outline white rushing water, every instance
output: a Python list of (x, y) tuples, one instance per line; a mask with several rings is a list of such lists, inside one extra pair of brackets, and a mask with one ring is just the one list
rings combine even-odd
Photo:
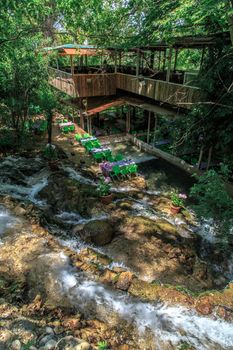
[[(16, 184), (12, 181), (6, 182), (5, 179), (0, 177), (0, 194), (10, 195), (11, 197), (22, 200), (28, 200), (39, 206), (45, 206), (46, 202), (38, 199), (38, 193), (48, 184), (48, 180), (49, 172), (45, 169), (41, 169), (31, 176), (25, 176), (21, 173), (23, 180), (20, 184)], [(21, 163), (25, 162), (25, 159), (21, 157), (14, 157), (10, 156), (6, 158), (5, 157), (4, 161), (0, 162), (0, 168), (4, 169), (4, 167), (8, 166), (13, 169), (11, 170), (14, 175), (14, 168), (17, 172), (20, 168)], [(40, 159), (38, 158), (33, 159), (39, 163)], [(26, 164), (26, 167), (30, 168), (30, 164)]]
[(66, 166), (62, 166), (62, 169), (66, 172), (68, 173), (69, 177), (75, 180), (76, 180), (81, 183), (89, 185), (96, 186), (95, 182), (93, 180), (89, 179), (88, 178), (83, 176), (82, 174), (78, 172), (73, 168)]
[(0, 205), (0, 235), (1, 235), (6, 232), (6, 230), (13, 227), (18, 221), (16, 218), (11, 215), (9, 211), (4, 208), (4, 207)]
[(152, 335), (154, 339), (154, 347), (151, 349), (164, 349), (164, 343), (174, 345), (165, 349), (173, 349), (180, 341), (185, 341), (194, 346), (199, 350), (226, 349), (228, 350), (233, 349), (233, 325), (225, 321), (200, 316), (195, 312), (182, 307), (164, 305), (159, 303), (155, 304), (138, 300), (127, 295), (110, 289), (103, 285), (97, 282), (85, 279), (83, 275), (74, 274), (71, 270), (61, 271), (59, 278), (62, 291), (77, 308), (82, 312), (88, 314), (92, 312), (105, 321), (112, 322), (120, 322), (121, 319), (134, 326), (142, 340)]

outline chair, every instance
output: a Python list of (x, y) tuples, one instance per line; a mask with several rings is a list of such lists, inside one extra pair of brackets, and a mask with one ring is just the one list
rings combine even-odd
[(94, 153), (92, 154), (94, 158), (97, 162), (100, 161), (102, 161), (103, 157), (103, 153), (101, 152), (97, 152), (99, 153)]
[(121, 170), (119, 166), (116, 165), (112, 167), (112, 170), (110, 174), (111, 177), (117, 177), (117, 179), (120, 174), (121, 176)]
[(86, 134), (84, 134), (83, 137), (84, 138), (86, 139), (91, 137), (88, 133)]
[(75, 139), (76, 141), (80, 141), (82, 139), (82, 135), (78, 134), (75, 134)]
[(130, 174), (136, 174), (138, 169), (138, 166), (135, 164), (133, 164), (129, 166), (129, 170)]
[(63, 123), (67, 123), (68, 121), (69, 120), (65, 118), (64, 120), (63, 118)]
[(115, 156), (115, 161), (119, 161), (123, 160), (123, 155), (119, 153)]
[(69, 127), (68, 126), (64, 126), (62, 129), (63, 133), (67, 134), (68, 132), (69, 134)]
[(70, 132), (75, 131), (75, 125), (71, 125), (70, 127), (69, 125), (69, 130)]
[(107, 161), (110, 162), (114, 162), (114, 158), (113, 158), (112, 154), (108, 154), (106, 157)]

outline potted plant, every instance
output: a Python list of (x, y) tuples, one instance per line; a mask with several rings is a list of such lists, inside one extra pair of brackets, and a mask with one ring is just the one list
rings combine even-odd
[(103, 204), (107, 204), (111, 203), (112, 199), (113, 199), (113, 195), (110, 191), (111, 185), (110, 186), (111, 179), (108, 177), (100, 177), (98, 186), (97, 190), (100, 196), (101, 201)]
[(44, 157), (48, 160), (48, 164), (51, 171), (55, 171), (59, 169), (58, 162), (59, 162), (57, 152), (56, 146), (51, 144), (47, 144), (44, 150)]
[(180, 193), (181, 194), (176, 193), (172, 193), (171, 197), (171, 201), (172, 203), (170, 209), (172, 214), (176, 214), (179, 213), (184, 206), (184, 200), (188, 198), (187, 197), (186, 194)]

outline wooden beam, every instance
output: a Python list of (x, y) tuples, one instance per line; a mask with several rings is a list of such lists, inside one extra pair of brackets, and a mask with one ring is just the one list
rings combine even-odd
[(89, 132), (91, 136), (92, 134), (92, 117), (89, 117)]
[(170, 80), (171, 67), (172, 55), (172, 48), (170, 45), (169, 49), (168, 64), (166, 79), (167, 82), (171, 81)]
[(154, 126), (153, 141), (153, 147), (155, 143), (156, 128), (157, 129), (158, 118), (157, 114), (154, 114)]
[(178, 52), (179, 54), (178, 48), (176, 48), (175, 51), (174, 67), (174, 72), (176, 70), (177, 64)]
[(160, 70), (161, 58), (161, 51), (159, 51), (158, 54), (158, 62), (157, 66), (158, 70)]
[(147, 138), (147, 143), (149, 143), (150, 137), (150, 131), (151, 117), (151, 112), (149, 112), (148, 119), (148, 123)]
[(207, 166), (206, 170), (208, 171), (210, 166), (212, 156), (212, 152), (213, 148), (212, 145), (209, 149), (208, 155)]
[(205, 51), (206, 51), (205, 46), (202, 50), (202, 52), (200, 64), (200, 71), (201, 69), (204, 61)]
[(202, 144), (200, 151), (198, 162), (197, 167), (199, 170), (201, 162), (203, 155), (204, 147)]
[(139, 72), (140, 60), (140, 52), (138, 48), (137, 50), (137, 55), (136, 70), (136, 76), (138, 77), (139, 76)]
[(164, 71), (165, 70), (166, 60), (166, 53), (167, 49), (165, 49), (164, 52), (163, 61), (163, 65), (162, 70)]
[(114, 51), (114, 72), (117, 73), (117, 53), (118, 52)]
[(74, 68), (73, 61), (73, 57), (74, 56), (70, 55), (70, 61), (71, 67), (71, 71), (72, 77), (74, 74)]

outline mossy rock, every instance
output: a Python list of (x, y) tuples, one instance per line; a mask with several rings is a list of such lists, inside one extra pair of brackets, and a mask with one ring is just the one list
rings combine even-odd
[(85, 225), (84, 227), (79, 233), (80, 238), (84, 240), (87, 243), (92, 243), (96, 245), (101, 246), (110, 243), (113, 237), (113, 230), (112, 226), (108, 221), (104, 220), (93, 220)]

